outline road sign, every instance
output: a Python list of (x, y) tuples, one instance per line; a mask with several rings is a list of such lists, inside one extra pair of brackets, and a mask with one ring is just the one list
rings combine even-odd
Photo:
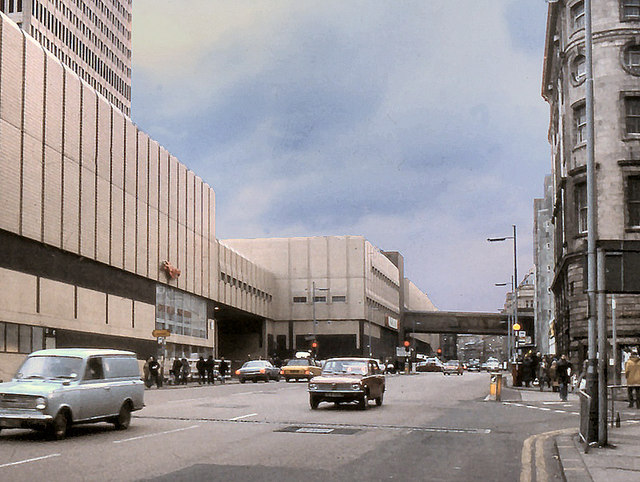
[(166, 329), (156, 329), (152, 331), (152, 336), (155, 337), (168, 337), (171, 335), (171, 331)]
[(399, 357), (409, 357), (410, 355), (410, 350), (409, 350), (404, 347), (396, 347), (396, 356)]

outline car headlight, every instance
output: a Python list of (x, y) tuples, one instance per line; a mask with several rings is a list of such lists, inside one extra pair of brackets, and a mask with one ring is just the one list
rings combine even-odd
[(43, 397), (38, 397), (36, 400), (36, 404), (35, 408), (39, 410), (43, 410), (46, 408), (47, 404), (47, 400)]
[(352, 389), (353, 390), (359, 390), (361, 389), (361, 385), (358, 383), (354, 383), (354, 385), (353, 383), (351, 387)]
[(309, 389), (312, 390), (316, 390), (318, 387), (319, 386), (315, 383), (309, 383)]

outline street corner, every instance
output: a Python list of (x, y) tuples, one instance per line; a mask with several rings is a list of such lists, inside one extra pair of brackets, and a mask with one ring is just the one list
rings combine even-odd
[(524, 441), (521, 456), (521, 482), (542, 481), (588, 481), (592, 480), (589, 475), (575, 445), (572, 444), (572, 437), (577, 435), (576, 428), (570, 428), (542, 433), (531, 436)]

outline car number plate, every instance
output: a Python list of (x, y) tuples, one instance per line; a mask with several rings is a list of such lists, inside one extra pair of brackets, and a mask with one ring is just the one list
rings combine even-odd
[(10, 419), (5, 419), (0, 425), (1, 426), (5, 428), (20, 428), (21, 426), (21, 422), (20, 420)]
[(325, 394), (325, 396), (330, 397), (340, 397), (343, 395), (340, 393), (333, 393), (329, 392)]

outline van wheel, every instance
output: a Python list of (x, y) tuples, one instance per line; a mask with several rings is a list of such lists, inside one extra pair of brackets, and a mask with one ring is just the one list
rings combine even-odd
[(375, 402), (377, 406), (381, 406), (383, 402), (383, 398), (384, 394), (382, 392), (379, 397), (375, 399)]
[(67, 415), (64, 411), (60, 411), (53, 420), (49, 428), (48, 432), (49, 438), (56, 440), (60, 440), (64, 439), (68, 431), (69, 419)]
[(316, 410), (318, 407), (320, 402), (318, 398), (316, 396), (312, 395), (311, 394), (309, 399), (310, 403), (310, 406), (312, 410)]
[(358, 401), (358, 408), (361, 410), (366, 410), (368, 407), (368, 403), (369, 399), (367, 394), (365, 393)]
[(125, 430), (129, 427), (131, 419), (131, 405), (127, 402), (122, 405), (120, 409), (119, 415), (113, 420), (113, 424), (117, 430)]

